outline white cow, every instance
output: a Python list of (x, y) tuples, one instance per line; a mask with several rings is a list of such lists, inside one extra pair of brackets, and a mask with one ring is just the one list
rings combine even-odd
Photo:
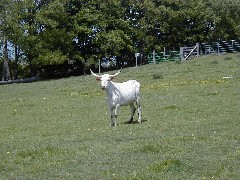
[(131, 114), (129, 122), (130, 124), (133, 120), (133, 117), (136, 109), (134, 105), (135, 101), (138, 109), (138, 122), (141, 123), (141, 116), (140, 95), (140, 83), (135, 80), (130, 80), (126, 82), (120, 83), (118, 83), (112, 82), (112, 79), (118, 75), (121, 71), (121, 70), (117, 73), (113, 75), (106, 74), (102, 75), (98, 75), (94, 73), (90, 70), (92, 75), (96, 77), (96, 79), (101, 81), (101, 88), (106, 91), (107, 99), (109, 105), (109, 109), (111, 114), (111, 126), (116, 126), (117, 117), (119, 110), (120, 106), (125, 105), (130, 105), (131, 110)]

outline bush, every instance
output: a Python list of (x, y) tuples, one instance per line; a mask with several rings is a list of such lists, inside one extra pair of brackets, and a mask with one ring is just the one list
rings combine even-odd
[(153, 76), (153, 79), (163, 79), (164, 77), (165, 76), (161, 73), (155, 73), (157, 74), (153, 74), (152, 78)]
[(227, 56), (223, 59), (226, 60), (232, 60), (233, 58), (234, 57)]

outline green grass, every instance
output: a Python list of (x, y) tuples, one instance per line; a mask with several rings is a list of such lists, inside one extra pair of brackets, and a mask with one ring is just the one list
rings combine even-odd
[[(141, 82), (143, 124), (126, 124), (130, 114), (129, 107), (121, 107), (118, 121), (119, 125), (114, 128), (109, 128), (110, 118), (104, 92), (100, 90), (100, 86), (93, 76), (72, 77), (64, 79), (38, 82), (26, 84), (16, 84), (0, 86), (0, 179), (240, 179), (240, 127), (239, 123), (240, 109), (240, 54), (219, 56), (207, 56), (180, 63), (169, 62), (156, 65), (147, 65), (136, 68), (124, 69), (115, 81), (121, 82), (130, 79), (137, 79)], [(234, 78), (222, 78), (231, 76)]]

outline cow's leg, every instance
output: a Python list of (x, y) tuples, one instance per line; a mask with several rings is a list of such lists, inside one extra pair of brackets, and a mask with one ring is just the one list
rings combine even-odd
[(138, 114), (138, 122), (141, 123), (142, 119), (141, 109), (140, 100), (140, 96), (138, 96), (137, 99), (136, 104), (137, 102)]
[(116, 107), (114, 108), (110, 108), (111, 114), (111, 126), (117, 126), (117, 116), (119, 111), (120, 105), (116, 105)]
[(114, 114), (114, 118), (115, 116), (113, 126), (117, 126), (117, 118), (120, 107), (120, 105), (116, 105)]
[(136, 109), (133, 102), (132, 104), (130, 104), (131, 115), (129, 121), (130, 124), (133, 120), (133, 119), (135, 112)]
[(111, 118), (111, 122), (110, 126), (115, 126), (116, 123), (115, 118), (115, 113), (114, 108), (110, 108)]

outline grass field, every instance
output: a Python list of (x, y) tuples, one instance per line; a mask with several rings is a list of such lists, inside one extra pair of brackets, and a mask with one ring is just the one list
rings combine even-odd
[(147, 65), (136, 68), (125, 68), (115, 81), (119, 82), (131, 79), (136, 79), (141, 83), (143, 123), (126, 124), (130, 114), (129, 107), (121, 107), (118, 122), (119, 126), (113, 128), (109, 127), (110, 119), (104, 92), (100, 88), (99, 83), (91, 76), (74, 77), (57, 80), (43, 81), (26, 84), (16, 84), (0, 86), (0, 179), (128, 179), (240, 179), (240, 54), (228, 54), (220, 56), (207, 56), (179, 63), (169, 62), (156, 65)]

